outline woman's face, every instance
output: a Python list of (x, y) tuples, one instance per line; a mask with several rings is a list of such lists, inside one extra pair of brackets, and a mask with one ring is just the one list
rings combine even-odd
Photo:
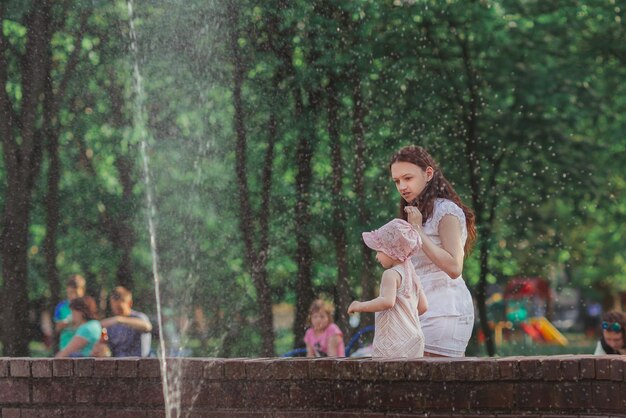
[(624, 340), (622, 332), (613, 332), (609, 330), (603, 330), (603, 336), (606, 343), (613, 349), (617, 351), (624, 348)]
[(407, 162), (396, 162), (391, 165), (391, 175), (398, 191), (407, 203), (412, 203), (418, 198), (426, 186), (428, 181), (432, 178), (433, 172), (432, 166), (424, 170), (417, 165)]

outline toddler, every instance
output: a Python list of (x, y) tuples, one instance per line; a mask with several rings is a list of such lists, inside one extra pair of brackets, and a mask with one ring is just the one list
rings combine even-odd
[(333, 323), (333, 308), (331, 304), (320, 299), (313, 302), (310, 308), (308, 321), (311, 326), (306, 332), (304, 338), (307, 349), (307, 357), (316, 357), (339, 356), (341, 357), (345, 355), (345, 348), (343, 340), (343, 334), (337, 325)]
[(366, 245), (377, 252), (376, 259), (386, 269), (382, 274), (379, 297), (365, 302), (353, 301), (348, 308), (348, 313), (363, 312), (375, 312), (375, 332), (372, 357), (404, 357), (409, 358), (422, 357), (424, 353), (424, 338), (419, 318), (428, 308), (428, 303), (419, 279), (410, 258), (418, 252), (421, 246), (421, 240), (416, 230), (406, 220), (394, 219), (377, 230), (363, 233), (363, 239)]

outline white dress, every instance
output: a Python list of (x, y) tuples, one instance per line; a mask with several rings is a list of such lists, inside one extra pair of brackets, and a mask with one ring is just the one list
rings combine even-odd
[(419, 284), (410, 279), (410, 275), (405, 272), (403, 265), (397, 265), (391, 268), (401, 275), (401, 282), (396, 294), (395, 307), (375, 313), (375, 333), (372, 350), (372, 357), (380, 357), (395, 358), (399, 357), (410, 358), (424, 357), (424, 336), (421, 329), (417, 308), (419, 297)]
[[(417, 274), (420, 279), (429, 304), (428, 310), (420, 318), (425, 340), (425, 352), (452, 357), (463, 357), (473, 328), (474, 320), (474, 308), (471, 295), (462, 277), (452, 279), (429, 259), (422, 249), (417, 255), (412, 258)], [(461, 238), (463, 246), (467, 238), (466, 220), (463, 210), (451, 200), (439, 198), (434, 203), (432, 216), (427, 220), (423, 227), (425, 233), (437, 246), (441, 247), (441, 241), (438, 230), (439, 223), (444, 216), (451, 215), (458, 218), (461, 229)]]

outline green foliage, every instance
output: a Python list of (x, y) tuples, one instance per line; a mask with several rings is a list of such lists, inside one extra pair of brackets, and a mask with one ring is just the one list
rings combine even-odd
[[(247, 170), (250, 203), (255, 213), (269, 212), (270, 252), (266, 264), (273, 302), (294, 303), (298, 262), (295, 257), (296, 147), (301, 131), (313, 137), (310, 242), (313, 253), (313, 291), (334, 296), (337, 277), (333, 184), (327, 102), (331, 86), (338, 93), (338, 127), (342, 157), (341, 199), (348, 242), (349, 282), (356, 298), (362, 290), (361, 232), (376, 227), (397, 214), (398, 196), (388, 178), (386, 163), (393, 150), (413, 142), (429, 148), (463, 199), (478, 211), (479, 243), (486, 243), (489, 269), (481, 271), (478, 247), (466, 261), (464, 277), (474, 287), (483, 272), (488, 283), (501, 283), (515, 275), (543, 275), (558, 285), (574, 284), (597, 299), (626, 288), (626, 248), (620, 232), (626, 216), (623, 137), (626, 111), (623, 10), (604, 2), (427, 1), (261, 2), (239, 1), (239, 21), (227, 21), (226, 4), (193, 0), (182, 3), (166, 1), (134, 4), (139, 54), (136, 63), (129, 51), (130, 28), (126, 2), (76, 2), (74, 7), (54, 9), (61, 18), (50, 45), (55, 86), (59, 86), (75, 48), (79, 48), (78, 63), (69, 82), (57, 116), (62, 164), (57, 267), (61, 278), (76, 271), (87, 275), (91, 294), (113, 287), (123, 251), (108, 225), (130, 221), (133, 231), (132, 265), (137, 308), (155, 315), (148, 215), (154, 209), (159, 274), (164, 304), (177, 316), (192, 318), (197, 307), (204, 312), (207, 324), (191, 323), (189, 331), (195, 355), (256, 355), (260, 347), (255, 289), (245, 257), (239, 222), (241, 198), (236, 182), (232, 47), (240, 49), (246, 70), (242, 91), (248, 149)], [(44, 170), (38, 180), (30, 229), (29, 294), (32, 300), (51, 297), (41, 248), (46, 232), (45, 201), (49, 163), (44, 159)], [(12, 49), (7, 55), (7, 81), (4, 90), (18, 112), (22, 97), (22, 75), (18, 71), (16, 54), (26, 51), (23, 17), (32, 5), (13, 0), (2, 18), (2, 33)], [(262, 207), (262, 171), (272, 114), (278, 118), (270, 206)], [(356, 89), (364, 110), (364, 200), (356, 198)], [(141, 139), (145, 138), (154, 208), (147, 208)], [(145, 108), (138, 108), (133, 76), (136, 64), (142, 78)], [(120, 161), (131, 160), (131, 192), (126, 194)], [(296, 91), (313, 111), (296, 118)], [(81, 42), (76, 43), (82, 12), (90, 13)], [(241, 30), (234, 47), (227, 38), (234, 24)], [(290, 336), (281, 334), (277, 344), (281, 351), (292, 343)], [(368, 215), (365, 225), (357, 214), (362, 207)], [(6, 179), (6, 168), (0, 162), (0, 178)], [(0, 183), (0, 206), (7, 187)]]

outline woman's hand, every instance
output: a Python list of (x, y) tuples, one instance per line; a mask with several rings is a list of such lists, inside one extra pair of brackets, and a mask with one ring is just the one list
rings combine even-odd
[(423, 220), (423, 216), (420, 210), (415, 206), (407, 206), (403, 209), (407, 215), (407, 220), (416, 230), (422, 227)]
[(358, 307), (360, 303), (359, 301), (353, 301), (350, 305), (348, 309), (348, 314), (352, 314), (360, 311)]

